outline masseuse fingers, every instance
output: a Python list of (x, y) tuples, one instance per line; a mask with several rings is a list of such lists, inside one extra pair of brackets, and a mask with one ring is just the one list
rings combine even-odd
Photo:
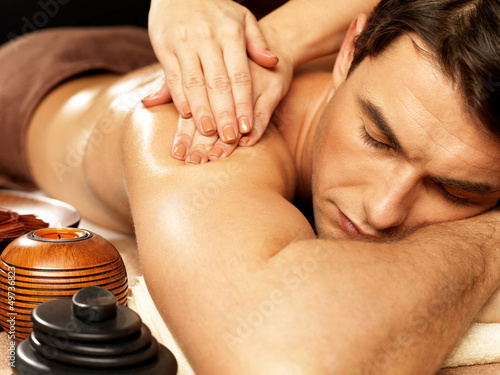
[(182, 88), (182, 82), (179, 64), (177, 60), (173, 54), (167, 54), (163, 59), (168, 62), (163, 67), (165, 78), (165, 82), (159, 90), (142, 99), (142, 102), (145, 107), (150, 107), (168, 103), (172, 100), (177, 110), (183, 117), (187, 118), (191, 117), (191, 112), (183, 91)]
[[(238, 129), (241, 134), (246, 134), (251, 131), (253, 124), (253, 109), (252, 86), (252, 77), (250, 71), (248, 58), (245, 49), (244, 40), (234, 40), (230, 43), (227, 43), (224, 47), (224, 60), (231, 86), (231, 91), (235, 109)], [(218, 126), (220, 136), (222, 131)]]
[[(169, 89), (175, 106), (179, 114), (185, 118), (189, 118), (192, 114), (188, 99), (187, 99), (183, 88), (185, 81), (184, 75), (181, 70), (185, 71), (175, 55), (170, 54), (165, 59), (166, 63), (163, 67), (165, 74), (165, 81)], [(191, 69), (200, 70), (200, 66), (196, 62), (192, 64)], [(190, 53), (191, 58), (197, 60), (197, 57), (194, 53)]]
[(167, 82), (165, 82), (160, 89), (156, 92), (146, 97), (141, 100), (144, 106), (147, 108), (168, 103), (172, 101), (172, 97), (170, 93), (170, 91), (166, 83)]
[(237, 148), (238, 144), (238, 142), (233, 142), (235, 143), (228, 144), (219, 139), (215, 143), (211, 149), (208, 154), (208, 159), (211, 161), (231, 155), (233, 151)]
[(248, 54), (252, 60), (263, 67), (272, 68), (280, 61), (269, 49), (265, 39), (260, 29), (257, 19), (249, 10), (245, 15), (245, 27), (246, 47), (248, 51)]
[(178, 124), (172, 148), (171, 154), (173, 158), (180, 160), (185, 160), (186, 156), (187, 156), (193, 141), (193, 137), (196, 131), (196, 126), (192, 118), (186, 119), (181, 116), (179, 116)]
[[(216, 132), (216, 127), (210, 103), (208, 98), (206, 82), (207, 78), (207, 73), (202, 66), (201, 58), (195, 50), (188, 49), (177, 55), (182, 75), (182, 85), (184, 94), (187, 100), (194, 119), (200, 133), (204, 135), (209, 136)], [(196, 50), (205, 49), (202, 42), (213, 44), (208, 41), (199, 41), (201, 45), (197, 46)], [(212, 57), (212, 65), (220, 65), (221, 62)]]
[[(231, 85), (232, 78), (228, 77), (227, 65), (229, 61), (225, 61), (226, 55), (221, 49), (220, 45), (216, 43), (205, 43), (199, 47), (199, 53), (206, 82), (206, 90), (209, 102), (215, 121), (211, 123), (200, 121), (199, 126), (200, 133), (206, 135), (211, 135), (217, 129), (219, 136), (224, 142), (229, 143), (235, 142), (239, 133), (234, 103), (232, 86)], [(245, 53), (244, 41), (241, 41), (239, 46), (241, 54)], [(216, 127), (207, 131), (206, 124)], [(244, 61), (248, 68), (247, 58)], [(251, 85), (251, 82), (247, 81), (247, 85)], [(251, 90), (249, 98), (251, 101)], [(247, 76), (249, 78), (249, 71)]]
[(201, 135), (198, 131), (194, 135), (192, 144), (188, 155), (185, 160), (186, 164), (202, 164), (208, 161), (208, 153), (214, 144), (219, 138), (216, 132), (213, 136), (207, 136)]
[(268, 93), (267, 95), (263, 95), (258, 98), (255, 104), (254, 111), (255, 120), (253, 129), (251, 133), (244, 136), (240, 139), (239, 144), (241, 146), (252, 146), (256, 144), (266, 130), (271, 119), (272, 114), (278, 103), (280, 99), (275, 95), (271, 95)]

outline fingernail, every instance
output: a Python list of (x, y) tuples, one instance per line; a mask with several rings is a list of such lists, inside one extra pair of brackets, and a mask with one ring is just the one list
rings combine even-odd
[(248, 142), (249, 141), (249, 137), (247, 136), (245, 136), (241, 138), (239, 142), (239, 145), (245, 146)]
[(232, 128), (233, 127), (229, 125), (225, 127), (224, 127), (223, 131), (224, 141), (227, 143), (231, 143), (235, 141), (236, 139), (236, 135), (234, 129)]
[(223, 151), (222, 147), (216, 146), (218, 147), (214, 147), (209, 154), (209, 156), (216, 157), (216, 158), (220, 158), (223, 153)]
[(191, 112), (190, 108), (188, 104), (186, 104), (182, 107), (183, 117), (187, 117), (191, 116), (192, 113)]
[(158, 97), (158, 93), (157, 92), (153, 93), (147, 96), (140, 100), (144, 104), (145, 101), (153, 100), (157, 98)]
[(201, 123), (202, 128), (205, 133), (207, 133), (211, 132), (215, 130), (215, 127), (211, 120), (208, 118), (204, 118)]
[(250, 132), (251, 131), (250, 124), (249, 120), (245, 117), (241, 117), (239, 121), (239, 129), (242, 134), (245, 134)]
[(141, 101), (146, 100), (152, 99), (156, 94), (157, 93), (152, 93), (142, 98)]
[(189, 164), (200, 164), (202, 159), (200, 155), (196, 153), (192, 154), (190, 154), (186, 160), (186, 163)]
[(186, 154), (187, 150), (186, 146), (182, 144), (180, 144), (175, 147), (173, 152), (174, 154), (175, 155), (181, 158), (184, 158), (185, 154)]
[(275, 55), (268, 49), (267, 48), (265, 52), (266, 56), (274, 58), (279, 61), (279, 58)]

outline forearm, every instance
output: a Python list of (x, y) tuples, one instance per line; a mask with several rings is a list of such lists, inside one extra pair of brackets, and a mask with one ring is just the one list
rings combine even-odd
[(295, 68), (314, 59), (332, 54), (339, 50), (350, 22), (360, 13), (369, 13), (378, 2), (378, 0), (291, 0), (259, 21), (260, 26), (271, 50), (277, 53), (279, 57), (289, 60)]
[[(288, 264), (291, 269), (302, 270), (293, 276), (300, 284), (300, 293), (291, 293), (292, 277), (282, 285), (290, 299), (289, 308), (296, 311), (305, 299), (310, 299), (307, 305), (320, 307), (324, 311), (308, 312), (311, 323), (303, 333), (313, 354), (324, 353), (317, 357), (330, 373), (435, 374), (474, 318), (477, 312), (500, 283), (498, 267), (499, 253), (498, 239), (487, 238), (496, 230), (495, 221), (484, 217), (460, 222), (439, 224), (421, 229), (403, 241), (391, 244), (325, 241), (321, 247), (323, 256), (311, 257), (312, 249), (318, 248), (320, 241), (297, 243), (288, 247), (270, 262)], [(324, 354), (325, 346), (331, 350)], [(290, 266), (295, 258), (295, 268)], [(317, 295), (316, 301), (311, 297)]]

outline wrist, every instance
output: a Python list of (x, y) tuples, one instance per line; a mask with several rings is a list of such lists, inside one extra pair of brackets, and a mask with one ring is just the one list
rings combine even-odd
[(334, 14), (337, 6), (332, 6), (331, 1), (316, 1), (312, 3), (300, 1), (288, 1), (282, 6), (260, 20), (259, 25), (271, 51), (277, 54), (280, 60), (286, 59), (294, 69), (312, 60), (333, 54), (339, 50), (351, 19), (342, 17), (333, 22), (329, 15)]

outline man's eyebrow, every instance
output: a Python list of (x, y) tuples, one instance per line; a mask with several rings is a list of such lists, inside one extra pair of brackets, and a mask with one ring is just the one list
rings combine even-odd
[(392, 147), (401, 154), (406, 155), (404, 150), (399, 142), (397, 138), (394, 134), (385, 117), (382, 112), (381, 108), (377, 106), (364, 97), (358, 95), (357, 100), (359, 104), (363, 110), (370, 118), (377, 127), (387, 138), (391, 143)]
[(488, 195), (499, 192), (499, 190), (488, 184), (482, 183), (477, 183), (457, 180), (445, 178), (435, 177), (430, 178), (437, 183), (449, 186), (458, 188), (471, 193), (481, 195)]
[[(365, 97), (359, 95), (356, 99), (363, 110), (370, 118), (377, 127), (387, 138), (391, 143), (394, 149), (404, 156), (406, 153), (397, 139), (387, 121), (380, 107), (377, 106), (370, 101)], [(500, 192), (500, 190), (486, 183), (478, 183), (438, 177), (430, 177), (434, 182), (449, 186), (458, 188), (471, 193), (481, 195), (487, 195)]]

